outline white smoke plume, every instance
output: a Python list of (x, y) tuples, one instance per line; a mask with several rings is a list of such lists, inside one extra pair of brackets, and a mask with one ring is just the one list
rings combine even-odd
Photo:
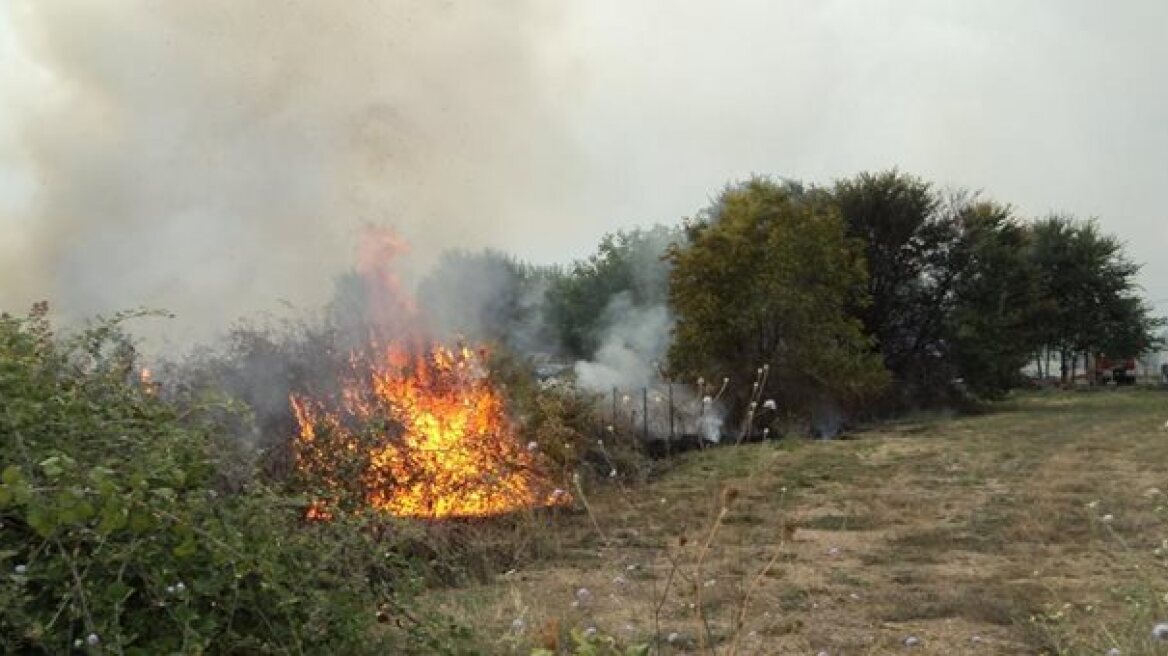
[(13, 0), (0, 9), (17, 44), (3, 72), (5, 112), (16, 115), (15, 156), (30, 173), (26, 202), (2, 204), (4, 223), (19, 226), (19, 234), (0, 241), (0, 309), (13, 310), (44, 297), (72, 317), (142, 305), (176, 311), (180, 325), (205, 332), (285, 299), (302, 306), (320, 303), (330, 292), (335, 274), (349, 265), (361, 223), (384, 223), (398, 228), (421, 263), (450, 246), (500, 245), (537, 227), (575, 159), (568, 139), (557, 123), (554, 44), (559, 20), (555, 3), (521, 0), (488, 3), (421, 0), (327, 3), (308, 0), (203, 0), (196, 2)]
[(616, 388), (623, 390), (637, 389), (648, 386), (659, 380), (657, 364), (664, 361), (671, 334), (672, 319), (666, 306), (637, 307), (633, 305), (627, 293), (619, 293), (611, 299), (606, 310), (604, 323), (607, 327), (592, 360), (576, 362), (575, 369), (577, 384), (585, 390), (604, 393)]
[(698, 387), (683, 383), (669, 383), (661, 374), (673, 328), (673, 318), (666, 305), (636, 306), (627, 292), (614, 295), (606, 308), (600, 345), (591, 359), (576, 362), (574, 369), (576, 384), (581, 388), (599, 395), (602, 401), (602, 413), (611, 412), (611, 422), (635, 434), (646, 432), (651, 439), (679, 438), (684, 435), (698, 436), (709, 443), (721, 440), (725, 409), (718, 401), (708, 396)]

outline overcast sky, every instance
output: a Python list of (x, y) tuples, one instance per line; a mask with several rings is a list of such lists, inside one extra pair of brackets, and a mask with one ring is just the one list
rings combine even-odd
[(0, 27), (0, 307), (46, 296), (85, 312), (147, 303), (197, 314), (237, 314), (280, 297), (307, 303), (324, 292), (330, 273), (343, 265), (358, 221), (390, 221), (417, 243), (420, 261), (445, 247), (495, 246), (541, 262), (584, 256), (605, 231), (690, 216), (726, 183), (758, 172), (823, 183), (842, 176), (895, 166), (940, 184), (978, 189), (1032, 217), (1058, 211), (1096, 218), (1146, 266), (1140, 280), (1161, 312), (1168, 313), (1168, 223), (1164, 210), (1168, 171), (1168, 2), (969, 1), (581, 0), (574, 2), (382, 2), (397, 9), (317, 10), (312, 2), (209, 1), (189, 10), (160, 9), (145, 0), (112, 0), (108, 3), (8, 0)]

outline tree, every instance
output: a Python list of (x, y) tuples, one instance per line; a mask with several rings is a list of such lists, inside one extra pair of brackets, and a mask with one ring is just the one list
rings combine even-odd
[[(756, 178), (724, 190), (713, 206), (686, 224), (689, 244), (671, 249), (670, 303), (677, 321), (669, 361), (674, 374), (695, 378), (700, 375), (728, 376), (734, 381), (749, 385), (758, 367), (769, 366), (771, 389), (763, 392), (789, 407), (807, 409), (827, 396), (836, 402), (853, 403), (881, 388), (887, 377), (862, 333), (861, 323), (848, 315), (847, 308), (865, 306), (865, 271), (861, 243), (847, 237), (840, 216), (826, 203), (792, 185)], [(747, 395), (739, 386), (737, 400), (741, 403)]]
[(977, 395), (987, 398), (999, 397), (1019, 383), (1023, 366), (1030, 361), (1037, 344), (1034, 309), (1037, 292), (1035, 271), (1027, 256), (1029, 235), (1025, 227), (1012, 216), (1011, 208), (995, 203), (962, 197), (956, 200), (954, 213), (957, 239), (949, 257), (949, 268), (958, 273), (953, 277), (951, 306), (947, 309), (945, 330), (946, 358), (954, 373)]
[(929, 183), (893, 169), (882, 173), (864, 173), (836, 182), (830, 193), (847, 227), (848, 235), (864, 242), (868, 274), (867, 289), (870, 303), (855, 310), (891, 373), (902, 403), (930, 403), (947, 399), (953, 372), (944, 360), (946, 319), (956, 273), (950, 259), (959, 232), (955, 215)]
[(546, 317), (566, 354), (576, 358), (589, 358), (599, 345), (608, 307), (618, 295), (624, 297), (632, 308), (645, 308), (664, 305), (667, 301), (669, 265), (666, 255), (669, 245), (685, 238), (679, 229), (657, 225), (649, 229), (636, 229), (608, 234), (603, 237), (595, 254), (574, 263), (568, 271), (552, 277), (547, 296)]
[(1136, 357), (1156, 345), (1155, 331), (1163, 322), (1151, 316), (1150, 309), (1139, 297), (1134, 279), (1141, 268), (1128, 258), (1120, 241), (1113, 236), (1102, 234), (1094, 220), (1084, 221), (1066, 216), (1052, 216), (1032, 224), (1030, 258), (1037, 272), (1039, 307), (1036, 324), (1041, 328), (1037, 338), (1045, 351), (1039, 362), (1047, 360), (1050, 353), (1058, 358), (1062, 382), (1069, 382), (1081, 358), (1102, 354), (1115, 358)]

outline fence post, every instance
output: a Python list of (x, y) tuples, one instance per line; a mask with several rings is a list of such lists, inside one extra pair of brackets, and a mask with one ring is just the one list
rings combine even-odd
[(673, 385), (671, 380), (667, 382), (668, 388), (669, 427), (669, 432), (666, 450), (668, 455), (671, 455), (671, 444), (675, 436), (675, 423), (674, 402)]
[(612, 389), (612, 415), (610, 424), (615, 430), (617, 426), (617, 399), (618, 391), (615, 385)]
[(648, 410), (648, 388), (643, 386), (642, 421), (643, 427), (642, 434), (644, 442), (647, 444), (649, 439)]

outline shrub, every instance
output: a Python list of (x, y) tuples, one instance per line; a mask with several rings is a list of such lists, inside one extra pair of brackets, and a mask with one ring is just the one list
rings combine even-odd
[(252, 482), (233, 494), (216, 487), (216, 458), (224, 452), (208, 427), (185, 419), (138, 378), (135, 349), (120, 325), (130, 314), (98, 323), (73, 338), (54, 337), (42, 303), (26, 318), (0, 317), (0, 506), (0, 652), (88, 653), (429, 653), (454, 651), (462, 632), (440, 621), (415, 619), (408, 610), (409, 595), (419, 579), (411, 563), (385, 548), (373, 527), (377, 517), (350, 515), (325, 524), (303, 522), (304, 502)]

